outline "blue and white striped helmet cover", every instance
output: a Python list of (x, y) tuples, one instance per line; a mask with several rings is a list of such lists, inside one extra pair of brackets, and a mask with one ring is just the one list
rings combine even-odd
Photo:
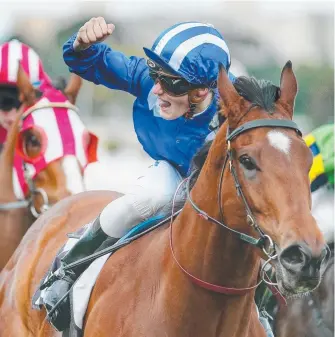
[(154, 43), (151, 49), (143, 48), (148, 58), (152, 59), (153, 61), (172, 73), (181, 76), (191, 83), (196, 84), (204, 84), (210, 86), (216, 81), (219, 71), (220, 64), (222, 64), (228, 72), (230, 65), (230, 54), (227, 45), (222, 36), (212, 25), (198, 22), (186, 22), (177, 24), (163, 31)]

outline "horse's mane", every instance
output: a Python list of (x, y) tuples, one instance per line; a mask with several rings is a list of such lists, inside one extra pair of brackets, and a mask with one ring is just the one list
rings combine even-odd
[(254, 105), (259, 107), (264, 110), (272, 114), (274, 109), (274, 104), (278, 99), (280, 95), (280, 88), (276, 86), (271, 82), (266, 80), (259, 80), (253, 77), (248, 77), (242, 76), (238, 77), (234, 83), (234, 86), (239, 95)]
[(197, 152), (192, 159), (191, 166), (191, 172), (195, 171), (193, 170), (200, 171), (203, 166), (208, 155), (209, 150), (212, 144), (213, 140), (206, 142)]
[[(259, 80), (253, 77), (248, 77), (242, 76), (237, 78), (233, 84), (238, 94), (251, 103), (255, 106), (257, 106), (271, 114), (273, 113), (274, 105), (280, 95), (280, 88), (276, 86), (271, 82), (266, 80)], [(205, 162), (208, 155), (209, 150), (213, 141), (209, 141), (204, 144), (198, 151), (194, 156), (191, 163), (191, 173), (195, 170), (199, 172), (203, 166)], [(219, 118), (220, 122), (218, 128), (222, 125), (226, 118)]]

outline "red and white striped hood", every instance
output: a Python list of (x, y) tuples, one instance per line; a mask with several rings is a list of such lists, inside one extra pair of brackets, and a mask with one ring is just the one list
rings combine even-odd
[[(33, 110), (24, 120), (19, 134), (15, 159), (13, 176), (15, 193), (18, 198), (23, 198), (28, 192), (28, 187), (24, 178), (23, 165), (23, 161), (28, 162), (30, 167), (33, 171), (33, 178), (44, 169), (52, 162), (68, 155), (72, 155), (76, 157), (83, 171), (89, 163), (97, 161), (97, 144), (98, 140), (96, 136), (88, 131), (78, 115), (61, 91), (50, 87), (43, 92), (43, 97), (32, 107), (25, 110), (25, 114), (29, 110)], [(22, 148), (22, 132), (32, 128), (38, 128), (43, 137), (43, 143), (41, 155), (33, 160), (26, 157)], [(54, 103), (64, 103), (70, 107), (45, 107), (49, 104), (51, 105)]]
[(49, 77), (45, 72), (43, 68), (42, 62), (37, 54), (32, 48), (27, 45), (22, 43), (15, 39), (5, 43), (0, 46), (0, 84), (9, 85), (16, 85), (19, 62), (22, 66), (29, 78), (31, 83), (35, 86), (40, 86), (41, 83), (51, 84), (51, 81)]

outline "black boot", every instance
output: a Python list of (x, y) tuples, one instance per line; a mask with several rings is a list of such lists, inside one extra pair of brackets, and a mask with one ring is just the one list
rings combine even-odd
[[(100, 224), (100, 218), (98, 217), (90, 226), (78, 241), (66, 254), (61, 260), (61, 266), (56, 273), (56, 280), (49, 286), (45, 289), (45, 293), (43, 299), (46, 309), (48, 313), (52, 310), (62, 297), (69, 291), (73, 284), (92, 261), (82, 265), (69, 269), (64, 270), (64, 267), (89, 255), (101, 250), (104, 246), (103, 244), (107, 238), (109, 242), (116, 242), (118, 239), (111, 238), (102, 231)], [(67, 295), (47, 319), (58, 331), (64, 331), (70, 324), (69, 300)]]

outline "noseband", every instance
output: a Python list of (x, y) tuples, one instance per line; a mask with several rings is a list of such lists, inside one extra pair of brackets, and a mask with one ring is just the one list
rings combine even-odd
[[(172, 233), (172, 219), (170, 229), (170, 245), (173, 257), (178, 265), (182, 270), (193, 282), (206, 289), (225, 294), (243, 294), (255, 288), (263, 281), (269, 285), (271, 291), (278, 293), (277, 289), (272, 287), (276, 284), (271, 283), (265, 272), (265, 267), (269, 262), (277, 257), (274, 242), (260, 227), (248, 204), (240, 183), (238, 177), (236, 170), (233, 164), (233, 156), (231, 146), (231, 142), (240, 135), (245, 132), (256, 128), (265, 127), (276, 127), (296, 130), (299, 136), (303, 136), (296, 123), (289, 120), (279, 120), (261, 119), (248, 122), (235, 129), (231, 133), (228, 126), (226, 138), (227, 151), (221, 172), (218, 190), (218, 202), (222, 221), (217, 220), (198, 207), (192, 199), (190, 189), (190, 182), (197, 172), (196, 170), (186, 179), (186, 191), (188, 200), (198, 215), (205, 219), (221, 226), (238, 236), (239, 239), (263, 250), (268, 259), (262, 267), (261, 271), (262, 277), (259, 283), (252, 287), (246, 288), (229, 288), (209, 283), (199, 279), (184, 269), (178, 261), (173, 250)], [(260, 237), (257, 239), (251, 236), (231, 228), (223, 222), (223, 213), (221, 199), (222, 184), (224, 173), (229, 162), (229, 170), (233, 177), (234, 182), (237, 194), (242, 199), (246, 213), (247, 223), (257, 231)], [(268, 247), (265, 246), (268, 240)]]
[[(29, 207), (32, 215), (36, 218), (50, 208), (49, 200), (47, 194), (43, 188), (36, 188), (34, 183), (32, 174), (29, 169), (26, 162), (23, 161), (24, 176), (29, 189), (29, 199), (21, 200), (5, 203), (0, 204), (0, 211), (6, 211), (14, 209), (27, 208)], [(22, 114), (21, 119), (23, 121), (31, 114), (36, 111), (41, 109), (50, 108), (65, 108), (73, 110), (78, 113), (79, 109), (74, 105), (69, 102), (50, 102), (43, 104), (36, 104), (31, 107)], [(34, 199), (39, 193), (43, 200), (43, 204), (38, 212), (34, 204)]]

